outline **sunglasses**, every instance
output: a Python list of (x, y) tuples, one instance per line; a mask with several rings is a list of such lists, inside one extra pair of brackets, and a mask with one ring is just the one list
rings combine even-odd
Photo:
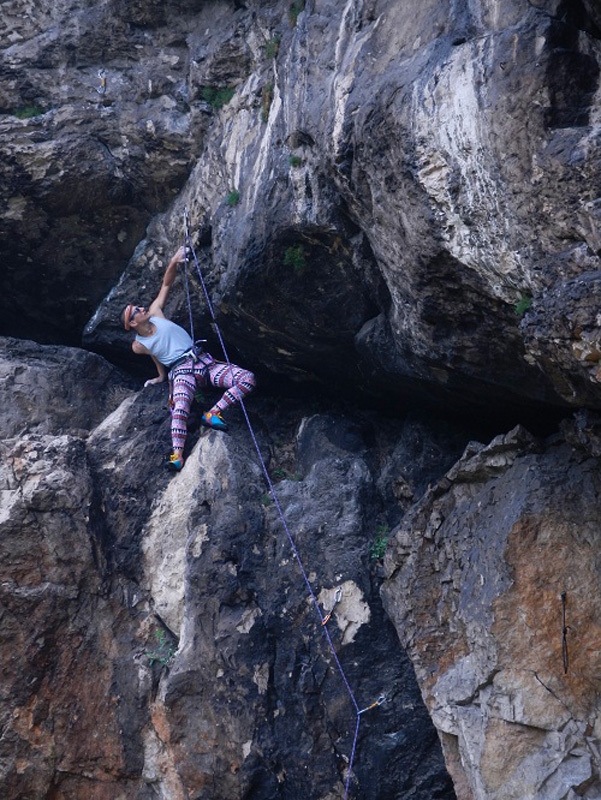
[(131, 324), (131, 322), (135, 317), (142, 309), (138, 307), (134, 307), (129, 317), (129, 321)]

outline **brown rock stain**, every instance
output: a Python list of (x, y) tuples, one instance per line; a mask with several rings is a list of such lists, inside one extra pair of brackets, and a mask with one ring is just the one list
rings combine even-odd
[[(595, 713), (598, 696), (598, 677), (601, 672), (601, 599), (598, 589), (598, 577), (591, 548), (581, 535), (577, 523), (550, 517), (525, 517), (513, 526), (508, 539), (506, 557), (513, 570), (513, 586), (494, 603), (494, 634), (499, 646), (499, 663), (531, 672), (562, 700), (575, 716), (586, 718)], [(564, 649), (563, 614), (561, 595), (565, 592), (566, 608), (565, 654)], [(567, 673), (563, 662), (567, 654)]]
[(490, 791), (498, 790), (508, 781), (525, 758), (532, 753), (537, 751), (544, 741), (546, 732), (521, 725), (515, 725), (504, 720), (492, 719), (488, 722), (486, 734), (485, 746), (481, 761), (481, 772)]

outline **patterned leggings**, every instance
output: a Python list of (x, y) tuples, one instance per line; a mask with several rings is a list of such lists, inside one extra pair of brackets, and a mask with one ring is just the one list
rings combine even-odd
[(197, 388), (208, 384), (227, 389), (219, 400), (210, 410), (211, 413), (221, 412), (250, 393), (255, 388), (255, 378), (253, 373), (236, 365), (216, 361), (208, 354), (204, 352), (196, 362), (189, 361), (176, 368), (170, 373), (171, 393), (171, 434), (174, 451), (183, 451), (187, 435), (187, 420)]

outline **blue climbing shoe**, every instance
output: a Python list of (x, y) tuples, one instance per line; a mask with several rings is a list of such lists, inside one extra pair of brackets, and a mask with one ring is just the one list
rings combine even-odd
[(221, 416), (219, 412), (203, 412), (201, 419), (201, 424), (207, 427), (223, 431), (227, 430), (227, 425)]
[(178, 472), (182, 470), (184, 463), (184, 459), (174, 453), (166, 459), (166, 465), (169, 470), (174, 472)]

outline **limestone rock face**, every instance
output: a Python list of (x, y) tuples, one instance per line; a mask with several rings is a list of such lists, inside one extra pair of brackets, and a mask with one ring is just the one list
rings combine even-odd
[(0, 405), (2, 409), (2, 438), (16, 437), (24, 431), (40, 434), (52, 434), (76, 430), (83, 433), (103, 420), (131, 390), (133, 382), (97, 355), (74, 348), (42, 346), (35, 342), (0, 337)]
[(124, 728), (127, 724), (118, 687), (119, 645), (112, 632), (117, 615), (99, 563), (101, 555), (94, 532), (94, 483), (86, 454), (85, 436), (91, 427), (120, 402), (128, 391), (114, 369), (99, 357), (76, 350), (3, 339), (0, 347), (3, 384), (0, 484), (0, 554), (3, 566), (0, 582), (0, 680), (2, 732), (0, 782), (3, 797), (117, 797), (132, 768)]
[[(163, 386), (132, 393), (105, 364), (105, 393), (115, 401), (99, 422), (89, 400), (95, 377), (87, 384), (79, 362), (103, 363), (102, 358), (67, 348), (37, 346), (10, 340), (12, 358), (27, 376), (32, 404), (69, 382), (73, 427), (49, 406), (46, 427), (18, 406), (1, 408), (20, 435), (3, 438), (0, 480), (0, 548), (4, 567), (0, 587), (0, 662), (3, 736), (0, 742), (0, 784), (3, 796), (72, 800), (220, 798), (330, 798), (343, 797), (357, 722), (361, 722), (350, 779), (351, 794), (365, 798), (453, 798), (451, 781), (412, 670), (380, 602), (382, 531), (388, 530), (384, 487), (391, 483), (382, 461), (370, 455), (370, 443), (377, 437), (381, 453), (390, 449), (387, 439), (362, 417), (317, 411), (303, 419), (301, 402), (257, 398), (252, 412), (261, 461), (239, 412), (228, 435), (191, 429), (186, 468), (174, 477), (160, 468), (161, 455), (169, 446), (169, 415)], [(405, 503), (431, 473), (434, 453), (450, 466), (462, 440), (462, 433), (391, 420), (396, 449), (388, 468), (412, 451), (414, 465), (403, 480)], [(75, 411), (78, 406), (90, 408), (87, 428)], [(274, 494), (269, 493), (261, 463), (269, 471)]]
[(119, 796), (119, 785), (131, 769), (122, 732), (119, 694), (114, 685), (115, 649), (111, 627), (113, 618), (96, 566), (90, 519), (93, 491), (82, 439), (67, 436), (30, 435), (17, 441), (9, 439), (2, 442), (0, 529), (0, 546), (3, 568), (0, 586), (2, 654), (1, 658), (2, 730), (0, 781), (3, 797), (46, 797), (53, 791), (57, 797), (85, 796), (87, 786), (104, 786), (101, 794), (89, 795), (106, 798)]
[(599, 665), (599, 619), (598, 566), (599, 420), (582, 418), (565, 426), (564, 435), (541, 443), (519, 428), (485, 446), (473, 444), (443, 479), (429, 490), (399, 526), (386, 559), (387, 578), (383, 592), (386, 608), (411, 656), (425, 700), (441, 736), (446, 758), (459, 796), (466, 799), (599, 797), (601, 791), (599, 749), (600, 708), (597, 689)]
[(1, 54), (4, 78), (0, 132), (6, 200), (0, 218), (6, 264), (3, 281), (15, 301), (2, 307), (5, 332), (23, 336), (33, 324), (36, 338), (72, 340), (132, 257), (125, 275), (86, 330), (86, 344), (115, 358), (123, 346), (116, 319), (120, 306), (135, 295), (147, 304), (156, 290), (165, 259), (181, 240), (184, 206), (189, 207), (193, 237), (220, 317), (232, 341), (260, 366), (297, 378), (337, 379), (375, 396), (445, 396), (447, 402), (504, 405), (521, 401), (598, 406), (597, 337), (596, 303), (581, 302), (571, 286), (582, 281), (594, 298), (599, 248), (597, 204), (600, 159), (598, 149), (599, 19), (593, 2), (439, 4), (433, 0), (415, 6), (395, 0), (360, 3), (262, 3), (127, 4), (108, 0), (95, 4), (55, 4), (18, 15), (19, 3), (8, 4)]
[[(600, 441), (593, 413), (601, 408), (600, 230), (600, 110), (601, 16), (597, 0), (354, 1), (297, 0), (6, 1), (0, 22), (0, 336), (0, 543), (3, 571), (0, 581), (0, 794), (39, 800), (230, 800), (335, 800), (350, 791), (364, 800), (447, 800), (454, 797), (437, 736), (459, 800), (592, 800), (599, 796), (597, 494)], [(264, 471), (238, 409), (229, 435), (200, 434), (194, 412), (184, 472), (172, 478), (158, 468), (170, 443), (164, 386), (140, 390), (135, 361), (117, 316), (127, 301), (150, 304), (168, 260), (182, 240), (186, 211), (194, 254), (188, 277), (194, 325), (216, 356), (215, 320), (237, 359), (260, 374), (262, 388), (250, 399)], [(535, 439), (521, 423), (581, 409), (554, 438)], [(166, 313), (188, 325), (184, 275), (175, 284)], [(349, 769), (356, 719), (361, 721), (352, 776)], [(384, 570), (381, 555), (394, 528)], [(325, 405), (318, 386), (334, 393)]]

